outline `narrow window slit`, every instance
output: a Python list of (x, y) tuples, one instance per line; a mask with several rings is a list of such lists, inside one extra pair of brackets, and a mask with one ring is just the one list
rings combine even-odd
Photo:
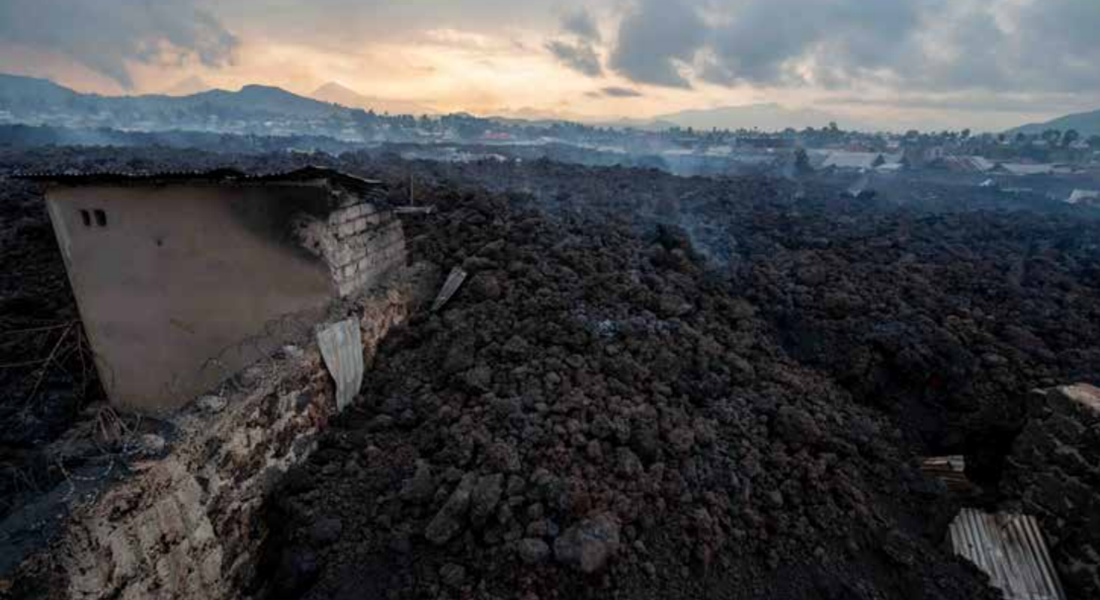
[(98, 209), (94, 210), (95, 223), (100, 227), (106, 227), (107, 223), (107, 218), (104, 210)]
[(91, 226), (91, 217), (89, 211), (81, 209), (80, 213), (83, 224), (86, 228)]

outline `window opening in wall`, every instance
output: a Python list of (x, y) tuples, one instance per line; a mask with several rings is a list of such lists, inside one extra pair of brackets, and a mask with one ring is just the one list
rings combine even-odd
[(95, 221), (98, 226), (102, 227), (106, 227), (107, 223), (107, 218), (104, 210), (96, 209), (94, 212)]
[(80, 213), (83, 224), (86, 228), (91, 226), (91, 217), (89, 211), (83, 209), (79, 211)]

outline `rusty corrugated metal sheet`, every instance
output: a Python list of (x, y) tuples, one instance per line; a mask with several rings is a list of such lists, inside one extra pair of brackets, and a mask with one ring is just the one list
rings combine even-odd
[(1005, 513), (989, 514), (973, 509), (963, 509), (950, 526), (950, 537), (954, 551), (972, 562), (989, 575), (992, 584), (1003, 591), (1006, 600), (1066, 600), (1037, 520), (1029, 516)]
[(450, 273), (437, 297), (433, 303), (431, 310), (436, 311), (443, 307), (454, 295), (465, 280), (468, 273), (459, 267), (455, 267)]
[(354, 319), (349, 319), (331, 325), (319, 331), (317, 337), (324, 361), (336, 383), (337, 412), (342, 412), (350, 403), (361, 388), (364, 372), (362, 336), (358, 321)]

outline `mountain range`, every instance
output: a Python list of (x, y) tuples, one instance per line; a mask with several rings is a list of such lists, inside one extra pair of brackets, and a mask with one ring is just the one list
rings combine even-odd
[(298, 95), (277, 87), (258, 85), (246, 85), (236, 92), (216, 89), (180, 96), (153, 94), (130, 96), (103, 96), (96, 94), (83, 94), (44, 79), (0, 74), (0, 107), (17, 116), (22, 113), (54, 111), (69, 114), (108, 112), (143, 119), (152, 115), (199, 109), (209, 112), (219, 112), (230, 118), (243, 115), (262, 115), (298, 118), (321, 118), (352, 109)]
[[(0, 108), (12, 111), (45, 111), (99, 113), (105, 111), (129, 115), (137, 119), (200, 109), (229, 118), (262, 115), (300, 119), (317, 119), (359, 109), (394, 115), (439, 114), (430, 107), (413, 101), (388, 99), (364, 95), (335, 82), (323, 85), (309, 97), (298, 95), (277, 87), (247, 84), (237, 92), (211, 88), (200, 79), (192, 78), (180, 82), (160, 94), (113, 97), (79, 93), (45, 79), (0, 74)], [(740, 129), (781, 130), (785, 128), (824, 127), (831, 121), (850, 128), (858, 125), (837, 116), (813, 109), (793, 109), (774, 104), (749, 105), (685, 111), (644, 119), (601, 120), (577, 115), (524, 109), (503, 114), (497, 120), (513, 124), (525, 122), (534, 125), (573, 121), (595, 126), (659, 130), (677, 127), (701, 129)]]
[(1012, 130), (1008, 133), (1040, 134), (1046, 130), (1055, 129), (1060, 131), (1075, 130), (1083, 136), (1087, 137), (1100, 134), (1100, 110), (1088, 112), (1071, 114), (1042, 123), (1028, 124)]
[[(132, 96), (107, 96), (80, 93), (45, 79), (0, 74), (0, 117), (10, 121), (45, 124), (43, 115), (57, 114), (72, 117), (86, 117), (98, 126), (127, 126), (143, 121), (183, 129), (216, 117), (222, 121), (307, 121), (314, 122), (353, 120), (365, 110), (373, 110), (376, 114), (405, 115), (439, 114), (430, 107), (414, 101), (390, 99), (364, 95), (335, 82), (321, 86), (309, 98), (277, 87), (247, 84), (237, 92), (211, 88), (200, 79), (192, 78), (179, 82), (164, 93)], [(679, 111), (650, 118), (612, 120), (588, 118), (578, 115), (540, 112), (529, 108), (503, 114), (497, 120), (511, 124), (522, 123), (533, 125), (572, 121), (594, 126), (656, 130), (678, 127), (701, 130), (720, 129), (758, 129), (762, 131), (778, 131), (788, 128), (823, 127), (834, 121), (844, 129), (872, 130), (863, 124), (813, 108), (790, 108), (772, 103)], [(1041, 132), (1046, 129), (1075, 129), (1085, 136), (1100, 135), (1100, 110), (1067, 116), (1044, 123), (1026, 125), (1012, 131)]]

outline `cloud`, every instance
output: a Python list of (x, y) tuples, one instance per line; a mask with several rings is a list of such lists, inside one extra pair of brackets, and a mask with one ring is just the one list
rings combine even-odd
[(575, 35), (580, 39), (591, 42), (601, 42), (601, 35), (595, 21), (586, 8), (579, 8), (577, 10), (567, 13), (562, 17), (561, 26), (564, 31)]
[(616, 98), (630, 98), (641, 97), (644, 95), (635, 89), (615, 86), (611, 86), (602, 88), (601, 92), (604, 96)]
[(1093, 108), (1087, 101), (1073, 94), (1015, 94), (975, 92), (941, 96), (913, 95), (900, 98), (890, 97), (840, 96), (819, 99), (818, 104), (826, 105), (856, 107), (871, 107), (950, 112), (995, 113), (1028, 113), (1040, 108), (1045, 111), (1053, 111), (1065, 113), (1082, 111)]
[(586, 92), (585, 96), (592, 98), (615, 98), (622, 99), (643, 97), (645, 95), (632, 88), (613, 86), (608, 86), (595, 91)]
[(552, 40), (546, 44), (546, 49), (564, 65), (578, 72), (591, 77), (602, 77), (603, 71), (598, 54), (590, 44), (582, 42), (583, 43), (572, 44), (556, 40)]
[(725, 84), (787, 85), (807, 83), (814, 73), (805, 73), (800, 69), (807, 60), (828, 57), (821, 65), (833, 82), (866, 76), (891, 61), (918, 30), (917, 0), (831, 0), (827, 2), (808, 2), (804, 0), (772, 0), (765, 2), (755, 0), (743, 3), (731, 14), (729, 23), (712, 28), (710, 32), (714, 63), (705, 76), (708, 81)]
[[(955, 47), (968, 53), (966, 59), (946, 69), (952, 76), (948, 84), (977, 83), (988, 89), (1020, 91), (1073, 92), (1100, 90), (1100, 72), (1095, 65), (1095, 57), (1100, 55), (1100, 36), (1096, 36), (1096, 26), (1100, 21), (1100, 3), (1093, 0), (1045, 0), (1026, 4), (1000, 19), (991, 7), (971, 2), (967, 28), (958, 30), (950, 43)], [(979, 64), (976, 58), (984, 58), (985, 65)]]
[(94, 2), (79, 0), (0, 0), (0, 42), (14, 44), (36, 50), (58, 53), (116, 81), (125, 88), (133, 88), (133, 82), (127, 65), (128, 61), (152, 64), (182, 64), (192, 59), (212, 68), (228, 64), (239, 42), (213, 15), (197, 7), (192, 0), (158, 1), (138, 0), (98, 0)]
[(623, 18), (620, 24), (617, 45), (611, 55), (610, 64), (615, 71), (636, 82), (671, 87), (690, 88), (692, 84), (679, 72), (678, 63), (689, 63), (704, 41), (707, 29), (705, 23), (688, 0), (642, 0), (640, 4)]
[(610, 51), (610, 68), (634, 82), (685, 89), (700, 81), (716, 85), (791, 88), (808, 85), (820, 89), (857, 89), (873, 86), (898, 92), (982, 90), (987, 91), (1100, 92), (1100, 71), (1092, 58), (1100, 54), (1100, 37), (1095, 34), (1096, 23), (1100, 23), (1100, 3), (1095, 0), (873, 0), (645, 0), (638, 0), (621, 18), (616, 46)]

